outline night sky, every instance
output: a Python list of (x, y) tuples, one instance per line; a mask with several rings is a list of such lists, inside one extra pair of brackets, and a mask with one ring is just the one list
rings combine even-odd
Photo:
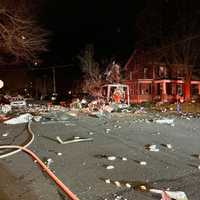
[(51, 32), (50, 36), (49, 49), (48, 55), (51, 55), (51, 61), (55, 64), (70, 64), (87, 44), (93, 44), (95, 49), (95, 54), (98, 59), (116, 57), (123, 60), (128, 58), (133, 50), (134, 46), (134, 31), (136, 15), (144, 8), (144, 1), (140, 0), (136, 1), (120, 1), (108, 0), (90, 1), (76, 0), (72, 1), (62, 0), (57, 1), (53, 0), (47, 0), (43, 6), (42, 16), (40, 18), (41, 24)]
[[(41, 26), (49, 31), (48, 42), (48, 52), (40, 54), (41, 64), (37, 68), (34, 66), (33, 76), (40, 77), (46, 77), (52, 83), (52, 73), (51, 68), (56, 66), (56, 85), (58, 91), (65, 91), (73, 86), (73, 82), (81, 79), (81, 72), (77, 57), (80, 53), (88, 44), (92, 44), (94, 48), (95, 59), (99, 62), (106, 59), (110, 61), (114, 59), (123, 67), (134, 50), (134, 45), (136, 41), (135, 32), (135, 28), (136, 16), (145, 8), (145, 0), (128, 0), (124, 1), (110, 0), (57, 0), (45, 0), (41, 1), (37, 0), (33, 0), (33, 10), (35, 7), (39, 9), (29, 15), (38, 16), (37, 19)], [(70, 66), (65, 68), (61, 66)], [(99, 66), (104, 68), (107, 66)]]

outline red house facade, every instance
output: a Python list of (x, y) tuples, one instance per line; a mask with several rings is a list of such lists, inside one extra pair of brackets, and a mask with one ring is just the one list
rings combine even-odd
[[(128, 85), (130, 89), (130, 103), (153, 102), (153, 101), (170, 102), (175, 102), (178, 100), (183, 101), (187, 100), (196, 99), (200, 97), (200, 79), (196, 78), (192, 72), (190, 78), (188, 81), (186, 69), (184, 65), (180, 64), (166, 64), (165, 62), (157, 61), (153, 61), (145, 56), (145, 54), (141, 52), (135, 51), (129, 59), (125, 66), (125, 78), (124, 83)], [(193, 69), (189, 65), (187, 69)]]

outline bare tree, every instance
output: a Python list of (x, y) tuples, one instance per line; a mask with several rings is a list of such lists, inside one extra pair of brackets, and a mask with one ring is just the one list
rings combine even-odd
[(84, 50), (82, 53), (82, 55), (78, 56), (78, 58), (80, 62), (83, 74), (84, 74), (84, 78), (82, 87), (84, 92), (86, 92), (94, 96), (101, 96), (100, 91), (100, 90), (102, 83), (102, 78), (99, 65), (95, 60), (94, 57), (94, 49), (92, 45), (88, 45)]
[(120, 67), (117, 63), (116, 64), (114, 60), (112, 63), (113, 64), (109, 64), (106, 70), (106, 74), (105, 72), (106, 77), (106, 81), (108, 81), (110, 83), (120, 83), (120, 78), (121, 80), (120, 73)]
[(32, 61), (42, 52), (47, 50), (46, 46), (47, 42), (47, 31), (41, 28), (36, 21), (27, 15), (27, 11), (23, 3), (17, 6), (21, 8), (20, 10), (19, 8), (14, 11), (13, 12), (14, 8), (5, 3), (7, 1), (2, 1), (2, 6), (0, 10), (0, 51), (1, 55), (0, 60), (1, 63), (17, 62), (26, 61)]

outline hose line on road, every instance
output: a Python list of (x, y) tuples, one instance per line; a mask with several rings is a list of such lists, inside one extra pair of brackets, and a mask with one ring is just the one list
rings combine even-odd
[(26, 148), (34, 141), (34, 134), (32, 130), (31, 129), (31, 121), (32, 123), (31, 119), (28, 124), (28, 131), (31, 136), (31, 137), (30, 141), (23, 146), (13, 145), (4, 145), (0, 146), (0, 149), (17, 149), (12, 151), (11, 152), (0, 155), (0, 159), (8, 157), (22, 151), (26, 153), (30, 156), (31, 156), (33, 160), (41, 166), (41, 167), (49, 176), (56, 184), (70, 199), (71, 200), (79, 200), (79, 199), (74, 193), (70, 191), (66, 185), (60, 180), (57, 177), (40, 159), (39, 157), (30, 150)]
[(4, 146), (0, 146), (0, 149), (16, 149), (20, 151), (22, 151), (26, 153), (30, 156), (31, 156), (34, 161), (36, 161), (37, 164), (41, 166), (44, 171), (49, 175), (56, 184), (70, 199), (71, 200), (79, 200), (77, 196), (72, 192), (68, 189), (68, 187), (63, 184), (61, 180), (59, 180), (51, 170), (39, 159), (40, 158), (35, 155), (37, 154), (35, 154), (30, 150), (25, 147), (23, 147), (15, 145), (2, 145)]
[[(34, 140), (34, 134), (32, 130), (31, 129), (31, 125), (32, 121), (30, 120), (28, 123), (28, 134), (29, 132), (31, 139), (27, 142), (29, 143), (27, 143), (22, 147), (28, 147)], [(21, 151), (21, 149), (19, 148), (16, 150), (14, 150), (8, 153), (7, 153), (0, 155), (0, 159), (3, 158), (5, 158), (15, 154)]]

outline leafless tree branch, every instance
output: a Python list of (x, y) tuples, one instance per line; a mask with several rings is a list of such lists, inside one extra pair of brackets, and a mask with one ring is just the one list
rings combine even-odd
[(18, 62), (19, 61), (33, 61), (39, 54), (40, 53), (47, 50), (46, 46), (47, 42), (47, 36), (48, 36), (47, 32), (38, 25), (37, 22), (30, 18), (24, 15), (21, 15), (16, 12), (10, 12), (10, 10), (5, 7), (0, 9), (0, 44), (1, 62), (5, 62), (6, 58), (10, 58), (6, 62), (9, 62), (14, 59)]

